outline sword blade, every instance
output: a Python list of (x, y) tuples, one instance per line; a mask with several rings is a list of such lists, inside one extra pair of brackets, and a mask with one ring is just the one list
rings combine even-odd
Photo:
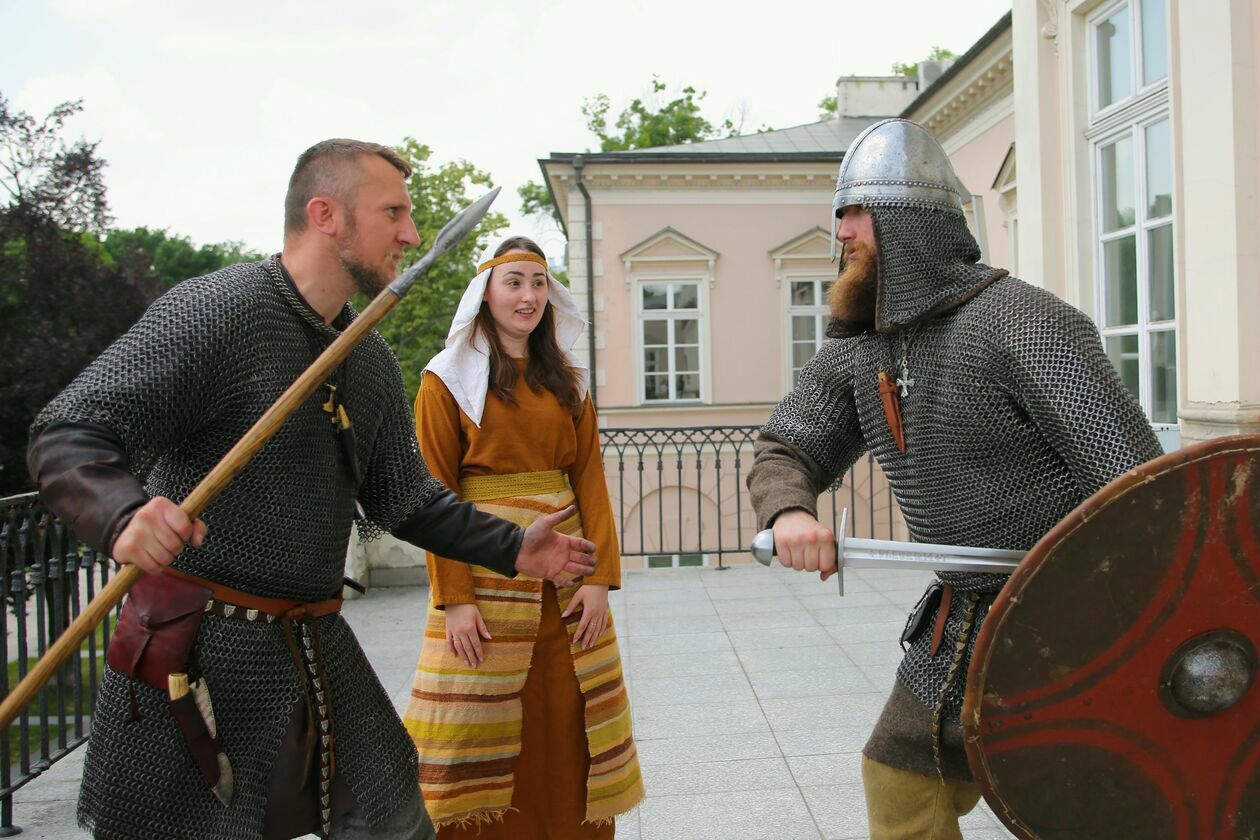
[[(918, 543), (872, 539), (846, 538), (842, 531), (837, 541), (837, 560), (839, 569), (911, 569), (924, 571), (1009, 573), (1016, 568), (1026, 552), (1014, 550)], [(751, 552), (760, 563), (768, 566), (775, 555), (773, 531), (767, 530), (757, 534), (752, 543)]]
[(1009, 573), (1017, 567), (1026, 552), (1000, 549), (991, 549), (963, 546), (953, 546), (868, 539), (850, 539), (842, 540), (839, 546), (838, 562), (845, 569), (910, 569), (951, 572), (986, 572)]

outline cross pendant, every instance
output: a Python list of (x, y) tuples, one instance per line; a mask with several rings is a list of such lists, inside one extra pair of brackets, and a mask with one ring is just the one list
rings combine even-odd
[(903, 366), (901, 372), (902, 376), (896, 379), (896, 383), (900, 388), (900, 396), (907, 397), (909, 393), (909, 388), (915, 384), (915, 380), (909, 377), (908, 367)]

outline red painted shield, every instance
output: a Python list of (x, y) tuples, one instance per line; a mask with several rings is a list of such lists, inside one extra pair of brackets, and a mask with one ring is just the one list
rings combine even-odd
[(969, 676), (963, 715), (966, 750), (973, 771), (992, 810), (1021, 838), (1260, 838), (1260, 686), (1256, 678), (1260, 633), (1260, 435), (1217, 439), (1163, 456), (1112, 482), (1080, 506), (1036, 545), (1005, 585), (979, 634)]

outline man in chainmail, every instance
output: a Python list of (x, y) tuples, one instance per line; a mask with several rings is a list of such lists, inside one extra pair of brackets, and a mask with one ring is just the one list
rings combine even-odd
[[(776, 549), (784, 565), (829, 576), (835, 569), (835, 537), (816, 520), (816, 499), (867, 450), (878, 460), (899, 503), (913, 541), (1026, 550), (1084, 499), (1124, 472), (1162, 453), (1148, 421), (1102, 351), (1096, 327), (1086, 316), (1051, 294), (978, 262), (981, 253), (964, 220), (962, 195), (968, 195), (936, 141), (919, 125), (889, 119), (872, 126), (852, 143), (841, 165), (834, 203), (835, 232), (844, 249), (843, 267), (829, 297), (833, 316), (825, 343), (761, 430), (748, 486), (762, 527), (773, 526)], [(975, 634), (1007, 576), (981, 573), (941, 573), (903, 639), (908, 646), (889, 700), (864, 750), (863, 773), (872, 838), (959, 837), (958, 819), (980, 799), (963, 751), (959, 718)]]
[[(284, 251), (259, 263), (237, 265), (175, 286), (44, 409), (33, 424), (29, 463), (46, 504), (91, 546), (149, 571), (131, 592), (170, 579), (192, 581), (210, 592), (188, 657), (187, 674), (209, 688), (220, 747), (231, 769), (230, 791), (214, 768), (200, 769), (172, 715), (165, 691), (108, 667), (98, 695), (82, 780), (78, 820), (98, 838), (287, 838), (312, 832), (346, 838), (427, 838), (434, 833), (418, 791), (416, 749), (338, 608), (352, 519), (366, 538), (388, 532), (447, 557), (465, 558), (510, 576), (519, 571), (561, 582), (592, 571), (590, 543), (552, 532), (557, 516), (525, 531), (463, 503), (430, 476), (420, 455), (398, 364), (381, 335), (371, 332), (323, 387), (300, 407), (194, 524), (171, 500), (183, 499), (257, 419), (356, 316), (347, 301), (356, 290), (373, 295), (393, 278), (405, 246), (419, 245), (406, 183), (411, 168), (388, 146), (331, 139), (300, 156), (287, 192)], [(142, 615), (143, 631), (161, 639), (160, 616)]]

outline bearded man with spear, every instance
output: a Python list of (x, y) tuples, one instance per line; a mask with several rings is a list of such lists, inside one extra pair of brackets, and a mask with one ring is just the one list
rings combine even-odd
[[(488, 196), (447, 225), (423, 259), (391, 285), (405, 246), (419, 246), (406, 184), (411, 169), (392, 149), (374, 143), (328, 139), (302, 153), (288, 185), (283, 252), (258, 263), (236, 265), (175, 286), (40, 413), (33, 426), (28, 461), (44, 501), (83, 541), (126, 565), (45, 659), (73, 649), (131, 586), (111, 647), (95, 710), (79, 799), (79, 822), (99, 838), (288, 838), (312, 832), (346, 838), (426, 838), (434, 833), (418, 791), (415, 748), (340, 611), (344, 559), (354, 520), (367, 538), (387, 532), (429, 550), (508, 574), (524, 573), (563, 584), (593, 571), (592, 543), (553, 531), (572, 511), (545, 517), (525, 531), (461, 502), (429, 474), (420, 455), (398, 363), (374, 326), (437, 257), (473, 229), (494, 196)], [(22, 683), (0, 707), (0, 719), (10, 719), (34, 690)], [(361, 316), (347, 302), (357, 290), (376, 297)], [(30, 674), (32, 683), (57, 667), (43, 661)]]

